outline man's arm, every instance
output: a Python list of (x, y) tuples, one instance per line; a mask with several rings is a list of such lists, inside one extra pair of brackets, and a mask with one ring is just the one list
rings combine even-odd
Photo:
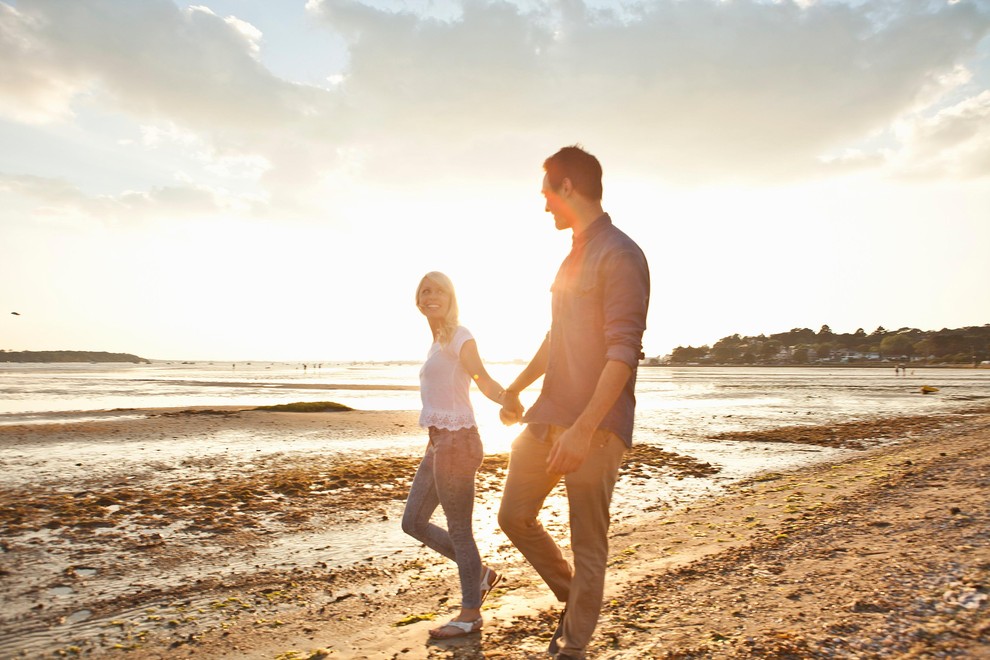
[(642, 356), (642, 337), (645, 330), (650, 288), (648, 265), (642, 252), (637, 248), (615, 253), (605, 267), (606, 278), (603, 309), (605, 318), (606, 364), (599, 376), (592, 397), (573, 425), (559, 436), (548, 457), (547, 473), (564, 474), (578, 470), (590, 450), (591, 438), (622, 392)]
[(503, 407), (500, 413), (500, 420), (506, 425), (518, 423), (521, 419), (524, 409), (519, 398), (519, 393), (534, 382), (546, 372), (549, 356), (549, 335), (547, 335), (536, 353), (527, 366), (505, 391), (502, 400)]
[(599, 377), (594, 393), (584, 410), (574, 423), (560, 435), (551, 450), (547, 460), (547, 473), (552, 474), (565, 474), (578, 470), (589, 452), (591, 439), (594, 433), (619, 396), (632, 374), (632, 369), (623, 361), (611, 360), (606, 363)]

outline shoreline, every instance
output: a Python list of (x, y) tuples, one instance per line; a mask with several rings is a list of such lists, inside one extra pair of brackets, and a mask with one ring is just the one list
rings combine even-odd
[[(5, 607), (0, 632), (0, 656), (62, 652), (93, 657), (158, 657), (305, 658), (318, 648), (333, 649), (332, 658), (539, 657), (555, 607), (542, 584), (498, 531), (490, 531), (506, 582), (487, 602), (483, 635), (438, 645), (426, 643), (430, 617), (446, 617), (456, 590), (453, 566), (423, 550), (395, 550), (388, 543), (401, 538), (397, 518), (416, 460), (384, 455), (363, 460), (319, 459), (319, 447), (300, 442), (257, 460), (251, 447), (139, 473), (90, 470), (90, 480), (60, 496), (49, 485), (2, 486), (4, 511), (16, 502), (19, 523), (3, 518)], [(843, 617), (873, 621), (894, 610), (889, 593), (883, 603), (862, 600), (875, 585), (850, 569), (844, 587), (822, 577), (817, 588), (796, 574), (783, 587), (790, 563), (814, 557), (815, 545), (832, 535), (834, 543), (809, 576), (844, 558), (873, 563), (871, 543), (890, 545), (912, 525), (920, 531), (900, 551), (913, 553), (931, 542), (923, 532), (934, 525), (957, 524), (940, 535), (988, 532), (986, 491), (990, 444), (990, 411), (984, 408), (925, 420), (887, 421), (896, 434), (915, 432), (913, 439), (870, 444), (816, 465), (729, 484), (720, 495), (614, 517), (607, 604), (591, 657), (758, 657), (773, 644), (817, 655), (829, 642), (801, 627), (817, 608), (815, 598), (846, 599), (816, 631)], [(88, 441), (117, 442), (123, 427), (167, 445), (176, 437), (237, 424), (282, 436), (361, 427), (356, 433), (394, 432), (421, 435), (405, 413), (253, 413), (181, 409), (146, 420), (0, 428), (0, 446)], [(990, 564), (986, 542), (968, 549), (928, 547), (928, 562), (966, 564), (976, 573), (958, 574), (958, 614), (978, 617), (975, 630), (944, 633), (950, 642), (988, 649), (986, 590), (977, 578)], [(626, 467), (621, 488), (667, 476), (687, 480), (712, 468), (685, 457), (646, 450)], [(334, 564), (332, 530), (369, 529), (374, 536), (364, 561)], [(925, 518), (912, 504), (922, 495), (947, 501), (956, 495), (959, 512)], [(487, 456), (480, 490), (496, 495), (504, 475), (504, 455)], [(730, 615), (779, 597), (786, 593), (768, 621)], [(679, 595), (680, 610), (664, 604), (686, 589), (715, 609), (692, 622), (689, 613), (701, 607)], [(853, 424), (838, 432), (846, 443), (877, 429)], [(548, 528), (561, 532), (563, 523), (551, 514)], [(863, 544), (852, 547), (851, 529), (863, 536)], [(722, 601), (711, 601), (711, 590), (725, 591)], [(838, 636), (856, 640), (862, 628)], [(712, 565), (721, 578), (712, 583)]]
[(819, 369), (836, 368), (852, 368), (887, 369), (902, 366), (912, 369), (954, 369), (969, 370), (990, 369), (990, 365), (956, 364), (924, 364), (893, 362), (878, 364), (874, 362), (868, 363), (838, 363), (796, 364), (729, 364), (725, 363), (709, 364), (640, 364), (639, 368), (798, 368), (802, 369), (807, 368)]

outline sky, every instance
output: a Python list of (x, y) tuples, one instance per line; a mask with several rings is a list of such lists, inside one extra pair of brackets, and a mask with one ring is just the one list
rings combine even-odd
[(150, 359), (243, 360), (419, 360), (432, 339), (413, 302), (420, 276), (441, 269), (455, 282), (462, 317), (487, 360), (529, 359), (549, 327), (550, 282), (570, 247), (569, 231), (557, 231), (540, 194), (543, 160), (563, 146), (580, 143), (604, 165), (604, 209), (644, 250), (651, 266), (652, 294), (643, 352), (659, 357), (679, 345), (703, 345), (730, 334), (757, 335), (828, 324), (834, 332), (909, 327), (930, 330), (990, 324), (990, 0), (512, 0), (199, 0), (0, 0), (0, 347), (9, 350), (87, 350), (133, 353)]

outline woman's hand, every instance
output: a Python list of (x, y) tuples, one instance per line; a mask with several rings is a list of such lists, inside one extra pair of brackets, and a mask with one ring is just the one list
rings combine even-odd
[(519, 398), (519, 394), (510, 390), (504, 390), (500, 398), (500, 403), (502, 404), (502, 408), (499, 413), (500, 419), (504, 425), (509, 426), (521, 422), (524, 408)]

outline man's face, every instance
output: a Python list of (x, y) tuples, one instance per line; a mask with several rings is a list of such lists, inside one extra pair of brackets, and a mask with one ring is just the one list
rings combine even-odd
[(548, 175), (545, 175), (543, 180), (542, 189), (542, 193), (545, 198), (545, 210), (553, 215), (556, 228), (562, 230), (570, 228), (572, 224), (570, 217), (570, 210), (564, 200), (558, 192), (553, 190), (549, 181)]

